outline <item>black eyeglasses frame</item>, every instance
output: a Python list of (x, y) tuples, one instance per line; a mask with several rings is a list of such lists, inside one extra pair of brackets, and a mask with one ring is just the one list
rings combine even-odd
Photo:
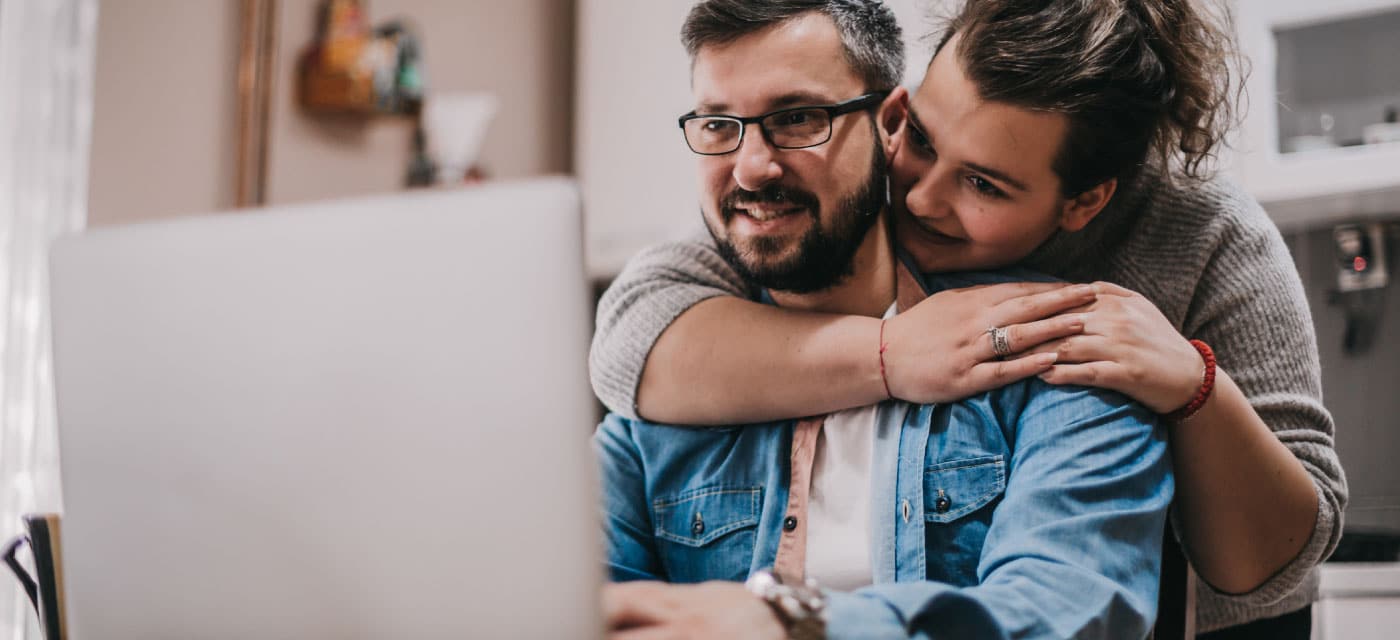
[[(724, 114), (697, 114), (694, 110), (678, 117), (678, 126), (684, 131), (688, 121), (699, 119), (719, 119), (738, 122), (740, 126), (740, 133), (733, 149), (727, 151), (708, 153), (697, 151), (691, 144), (688, 136), (684, 136), (688, 148), (697, 155), (718, 156), (730, 154), (741, 148), (749, 124), (758, 124), (761, 134), (768, 143), (777, 149), (802, 149), (816, 147), (830, 141), (834, 120), (839, 116), (868, 109), (877, 106), (890, 94), (886, 91), (868, 93), (836, 104), (795, 106), (777, 110), (755, 116), (743, 117)], [(829, 120), (826, 137), (818, 142), (796, 146), (787, 146), (776, 143), (763, 121), (774, 116), (792, 112), (808, 110), (820, 110), (826, 112)]]

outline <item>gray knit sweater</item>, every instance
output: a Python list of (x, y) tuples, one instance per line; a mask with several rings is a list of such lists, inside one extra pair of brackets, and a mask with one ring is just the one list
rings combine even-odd
[[(1255, 592), (1230, 596), (1198, 582), (1198, 631), (1205, 632), (1295, 610), (1317, 599), (1317, 565), (1331, 553), (1341, 535), (1342, 512), (1347, 498), (1346, 482), (1334, 448), (1332, 418), (1321, 402), (1320, 368), (1313, 325), (1300, 280), (1279, 232), (1256, 202), (1235, 185), (1223, 180), (1177, 187), (1165, 183), (1151, 171), (1119, 195), (1084, 231), (1054, 236), (1025, 261), (1026, 266), (1072, 281), (1106, 280), (1137, 291), (1153, 302), (1184, 335), (1206, 341), (1262, 418), (1312, 475), (1318, 496), (1318, 515), (1313, 535), (1298, 557)], [(634, 417), (636, 392), (647, 355), (663, 330), (681, 313), (701, 300), (720, 295), (749, 296), (750, 288), (719, 256), (707, 234), (690, 240), (660, 245), (636, 255), (600, 300), (590, 362), (593, 390), (612, 411)]]

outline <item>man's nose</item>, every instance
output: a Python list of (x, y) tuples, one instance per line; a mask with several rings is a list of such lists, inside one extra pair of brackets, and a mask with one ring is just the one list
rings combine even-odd
[(758, 191), (764, 186), (782, 177), (782, 167), (777, 163), (776, 154), (778, 150), (769, 143), (757, 123), (750, 123), (745, 133), (740, 146), (735, 152), (735, 162), (733, 176), (738, 186), (748, 191)]

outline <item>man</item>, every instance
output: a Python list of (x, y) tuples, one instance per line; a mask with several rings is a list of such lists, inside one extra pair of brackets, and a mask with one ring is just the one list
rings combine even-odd
[[(614, 579), (701, 583), (695, 587), (643, 582), (611, 586), (605, 595), (609, 627), (621, 638), (672, 637), (1129, 637), (1145, 635), (1155, 612), (1161, 537), (1172, 492), (1164, 437), (1148, 411), (1110, 392), (1048, 385), (1034, 379), (950, 404), (916, 406), (894, 401), (802, 421), (699, 431), (608, 416), (595, 435), (604, 485), (610, 568)], [(686, 142), (699, 158), (703, 219), (728, 263), (780, 307), (881, 317), (908, 306), (932, 290), (1009, 279), (1005, 274), (964, 274), (921, 281), (895, 256), (886, 227), (885, 163), (901, 118), (899, 30), (887, 7), (868, 0), (705, 0), (692, 9), (683, 31), (691, 62), (696, 111), (680, 119)], [(803, 587), (813, 577), (825, 590)]]

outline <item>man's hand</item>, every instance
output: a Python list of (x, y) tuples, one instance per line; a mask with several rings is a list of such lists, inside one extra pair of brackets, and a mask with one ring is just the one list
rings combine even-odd
[(746, 590), (742, 584), (730, 582), (708, 582), (697, 585), (673, 585), (656, 582), (634, 582), (606, 585), (603, 594), (604, 613), (610, 640), (688, 639), (757, 640), (783, 640), (787, 632), (768, 605)]

